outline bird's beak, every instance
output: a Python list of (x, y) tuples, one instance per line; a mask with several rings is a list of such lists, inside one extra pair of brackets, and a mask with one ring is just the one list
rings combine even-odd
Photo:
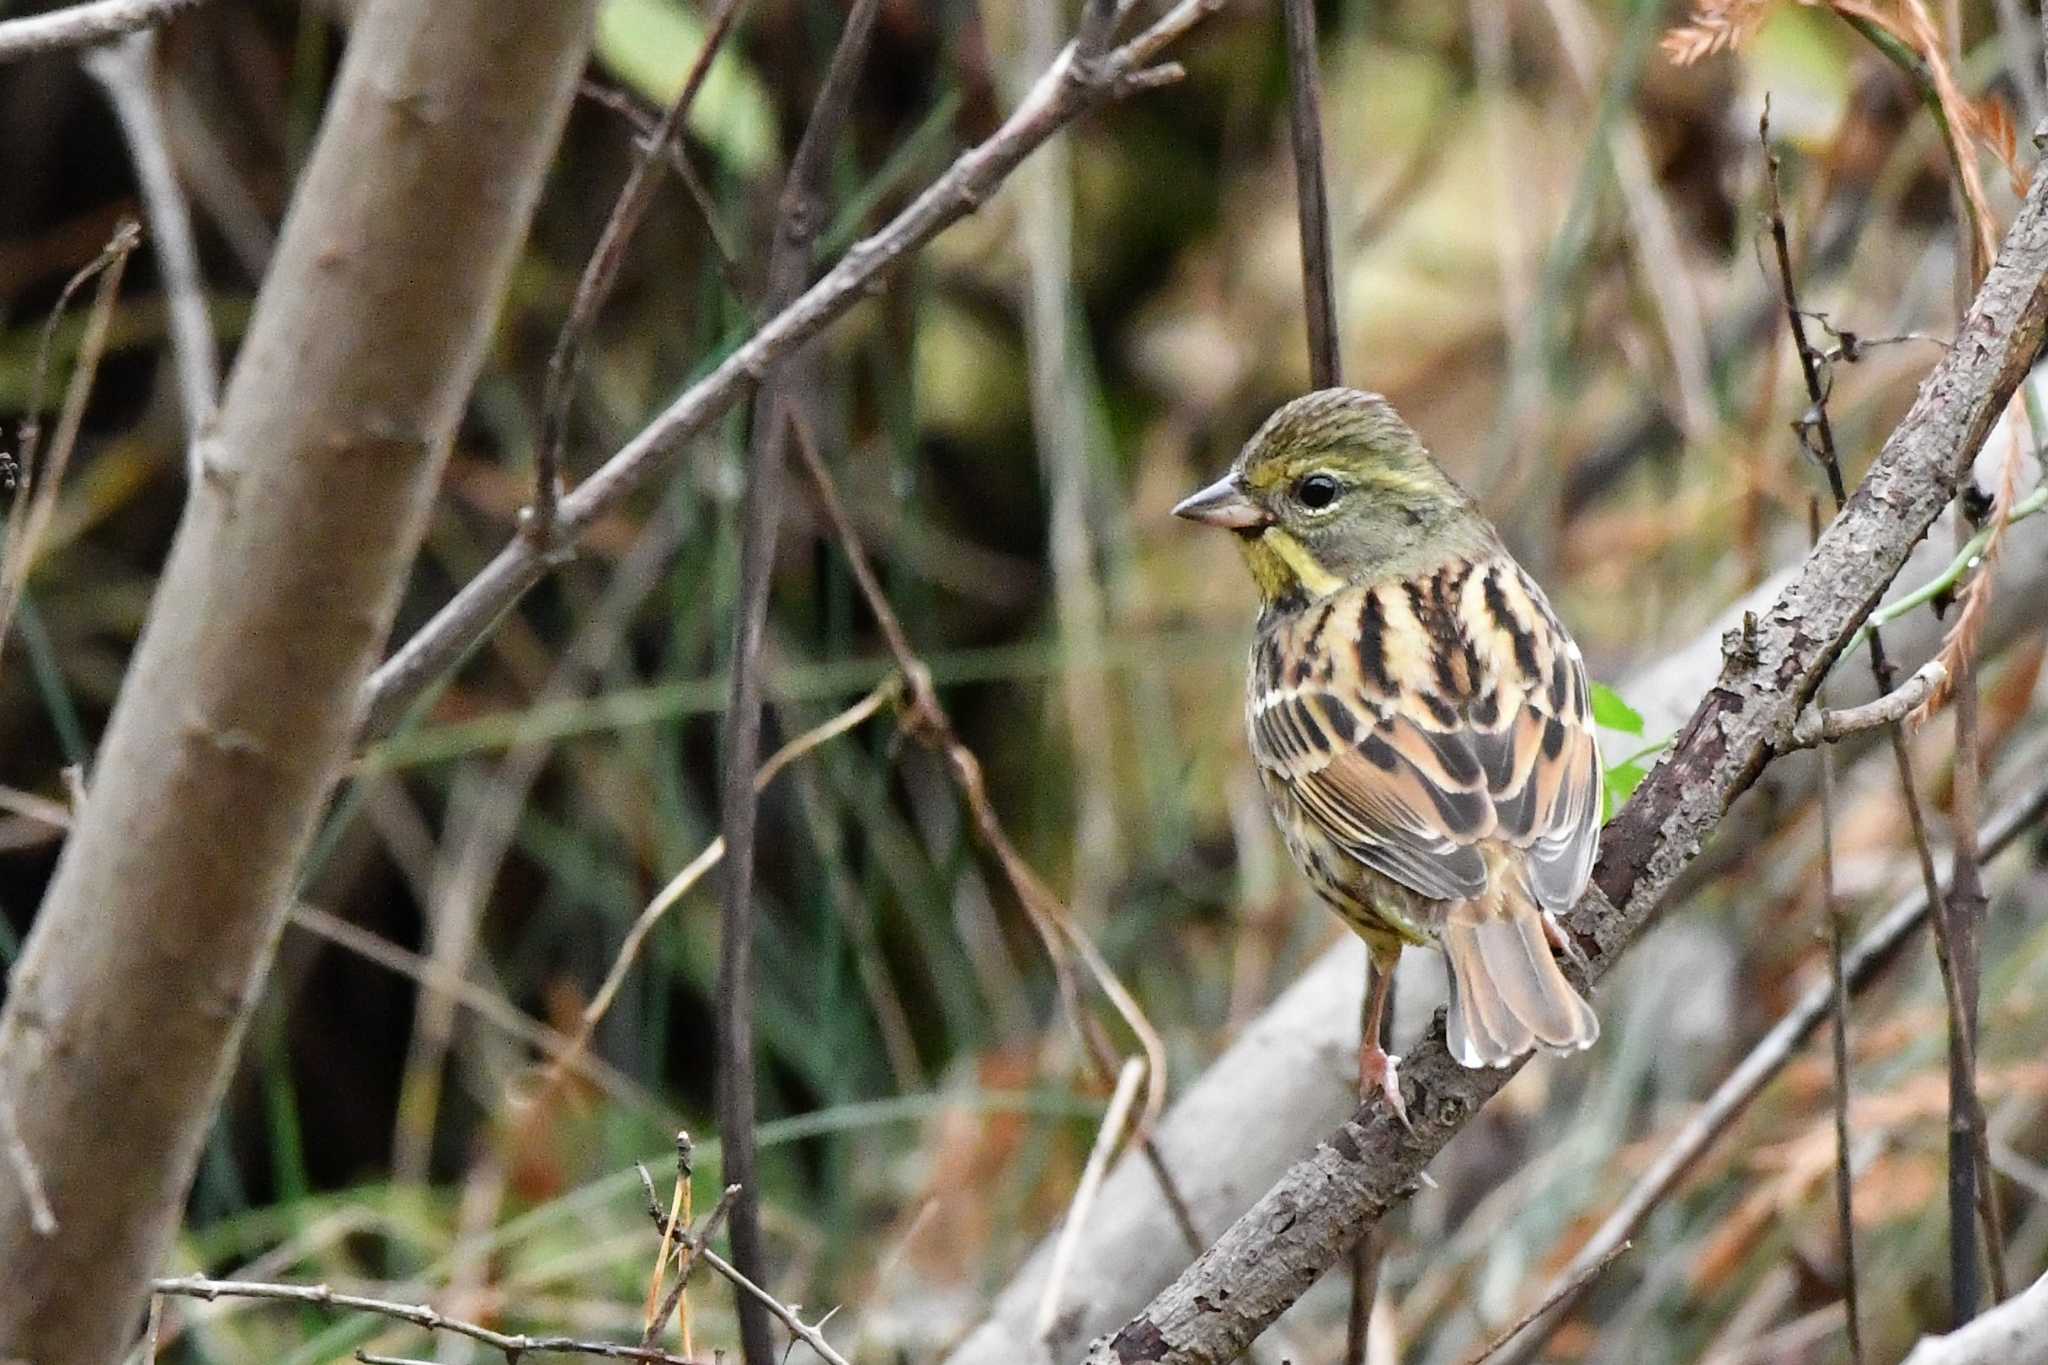
[(1246, 494), (1233, 473), (1224, 477), (1184, 499), (1171, 510), (1175, 516), (1217, 527), (1242, 532), (1257, 530), (1272, 524), (1273, 518)]

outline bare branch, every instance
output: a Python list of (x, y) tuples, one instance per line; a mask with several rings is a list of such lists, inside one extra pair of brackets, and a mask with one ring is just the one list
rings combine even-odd
[[(1180, 0), (1172, 10), (1133, 40), (1108, 52), (1085, 76), (1073, 63), (1071, 45), (994, 134), (960, 158), (884, 228), (852, 246), (834, 267), (671, 405), (561, 502), (559, 535), (566, 545), (671, 463), (678, 449), (738, 401), (768, 368), (837, 319), (937, 234), (979, 206), (1035, 148), (1080, 116), (1109, 101), (1172, 79), (1175, 68), (1150, 66), (1162, 49), (1221, 7), (1224, 0)], [(550, 568), (549, 559), (523, 537), (515, 537), (485, 568), (371, 676), (362, 692), (359, 740), (386, 735), (417, 695), (457, 663)]]
[(1901, 723), (1948, 681), (1947, 669), (1939, 659), (1931, 659), (1896, 689), (1868, 703), (1841, 709), (1826, 709), (1817, 704), (1803, 713), (1795, 725), (1788, 751), (1830, 743), (1867, 730)]
[(190, 212), (169, 147), (153, 74), (157, 41), (156, 30), (147, 28), (85, 54), (82, 65), (107, 93), (128, 145), (167, 302), (170, 338), (185, 426), (187, 483), (197, 482), (199, 439), (215, 410), (219, 388), (219, 361)]
[[(765, 1262), (760, 1238), (755, 1153), (754, 942), (755, 911), (753, 889), (764, 662), (762, 643), (782, 511), (789, 424), (793, 419), (793, 396), (815, 389), (795, 367), (805, 358), (801, 348), (760, 372), (752, 410), (751, 455), (741, 510), (739, 588), (732, 629), (732, 670), (726, 719), (720, 818), (726, 848), (716, 1006), (717, 1040), (716, 1096), (725, 1173), (742, 1190), (728, 1221), (733, 1260), (748, 1274), (759, 1275)], [(880, 5), (879, 0), (854, 0), (784, 181), (767, 267), (764, 313), (785, 310), (801, 292), (812, 268), (814, 245), (825, 215), (830, 161), (844, 135)], [(738, 1314), (745, 1365), (775, 1365), (767, 1319), (758, 1303), (742, 1298)]]
[(1072, 1257), (1075, 1242), (1091, 1211), (1111, 1155), (1123, 1133), (1146, 1066), (1143, 1057), (1127, 1058), (1070, 1203), (1054, 1253), (1052, 1268), (1041, 1296), (1034, 1330), (1042, 1340), (1052, 1331)]
[(259, 1299), (373, 1314), (428, 1330), (466, 1337), (503, 1352), (509, 1364), (524, 1355), (561, 1354), (650, 1362), (654, 1365), (696, 1365), (687, 1358), (656, 1348), (565, 1337), (501, 1333), (480, 1324), (451, 1317), (425, 1304), (408, 1304), (337, 1291), (325, 1284), (305, 1285), (210, 1279), (198, 1276), (158, 1279), (150, 1285), (152, 1293), (212, 1302), (222, 1298)]
[(140, 29), (164, 24), (180, 11), (197, 6), (202, 0), (96, 0), (47, 13), (0, 21), (0, 63), (49, 52), (104, 43)]
[[(1832, 1011), (1831, 1052), (1837, 1234), (1841, 1242), (1843, 1296), (1842, 1301), (1851, 1365), (1864, 1365), (1858, 1298), (1849, 1115), (1850, 1104), (1849, 1001), (1844, 966), (1844, 952), (1850, 920), (1838, 888), (1834, 854), (1835, 786), (1835, 754), (1832, 747), (1824, 747), (1818, 757), (1820, 804), (1820, 861)], [(1812, 539), (1819, 538), (1819, 500), (1809, 499), (1809, 522)], [(1816, 694), (1816, 707), (1825, 705), (1825, 685)]]
[(1296, 176), (1298, 224), (1301, 249), (1310, 374), (1313, 389), (1331, 388), (1341, 383), (1341, 355), (1335, 304), (1335, 287), (1321, 112), (1321, 90), (1313, 0), (1281, 0), (1286, 32), (1290, 83), (1290, 134)]
[[(1789, 734), (1800, 710), (1914, 545), (1953, 496), (1964, 469), (2040, 348), (2048, 315), (2048, 177), (2031, 191), (1951, 350), (1938, 363), (1861, 487), (1775, 602), (1729, 638), (1721, 675), (1667, 756), (1604, 833), (1593, 886), (1566, 920), (1597, 978), (1621, 955), (1727, 810)], [(1097, 1341), (1090, 1362), (1218, 1362), (1234, 1356), (1359, 1236), (1413, 1190), (1426, 1163), (1515, 1072), (1465, 1070), (1444, 1049), (1440, 1024), (1409, 1056), (1413, 1134), (1376, 1109), (1362, 1109), (1257, 1202), (1199, 1261), (1117, 1334)]]
[(1576, 1299), (1620, 1256), (1632, 1248), (1632, 1242), (1624, 1240), (1614, 1245), (1553, 1287), (1540, 1302), (1468, 1359), (1464, 1365), (1484, 1365), (1512, 1341), (1515, 1336), (1544, 1314), (1552, 1311), (1565, 1299)]
[[(684, 168), (679, 141), (689, 113), (716, 57), (732, 28), (743, 0), (721, 0), (678, 94), (641, 145), (579, 281), (569, 315), (557, 337), (546, 374), (541, 437), (535, 451), (535, 498), (527, 511), (525, 529), (544, 551), (554, 546), (571, 407), (587, 341), (600, 312), (611, 293), (630, 242), (651, 203), (660, 179), (655, 171), (671, 156)], [(716, 220), (707, 220), (708, 230), (716, 237)]]

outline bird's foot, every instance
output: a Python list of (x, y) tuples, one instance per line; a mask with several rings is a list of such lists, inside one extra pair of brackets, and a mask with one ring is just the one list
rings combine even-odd
[(1553, 949), (1561, 953), (1584, 974), (1590, 975), (1590, 963), (1577, 942), (1552, 915), (1546, 912), (1542, 917), (1546, 938)]
[(1359, 1056), (1360, 1095), (1369, 1099), (1376, 1091), (1394, 1116), (1410, 1133), (1414, 1132), (1399, 1083), (1398, 1070), (1400, 1058), (1386, 1052), (1375, 1044), (1362, 1047)]

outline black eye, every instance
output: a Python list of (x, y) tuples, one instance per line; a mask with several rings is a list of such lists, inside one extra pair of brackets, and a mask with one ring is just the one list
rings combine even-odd
[(1299, 503), (1310, 510), (1322, 510), (1335, 501), (1340, 490), (1337, 480), (1329, 474), (1315, 473), (1304, 477), (1295, 485), (1294, 496)]

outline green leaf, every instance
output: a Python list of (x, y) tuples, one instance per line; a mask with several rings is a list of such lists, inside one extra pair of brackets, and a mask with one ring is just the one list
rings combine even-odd
[(1647, 769), (1632, 759), (1621, 762), (1606, 770), (1603, 786), (1603, 820), (1611, 819), (1616, 809), (1631, 796), (1647, 776)]
[(1642, 735), (1645, 727), (1644, 718), (1624, 701), (1618, 693), (1604, 684), (1593, 682), (1590, 692), (1593, 716), (1597, 724), (1603, 728), (1631, 735)]
[[(706, 38), (706, 24), (694, 11), (673, 0), (606, 0), (599, 12), (595, 53), (608, 72), (642, 97), (664, 108), (675, 100)], [(759, 78), (727, 45), (714, 59), (689, 113), (689, 130), (702, 139), (738, 173), (760, 170), (774, 156), (775, 116)]]

